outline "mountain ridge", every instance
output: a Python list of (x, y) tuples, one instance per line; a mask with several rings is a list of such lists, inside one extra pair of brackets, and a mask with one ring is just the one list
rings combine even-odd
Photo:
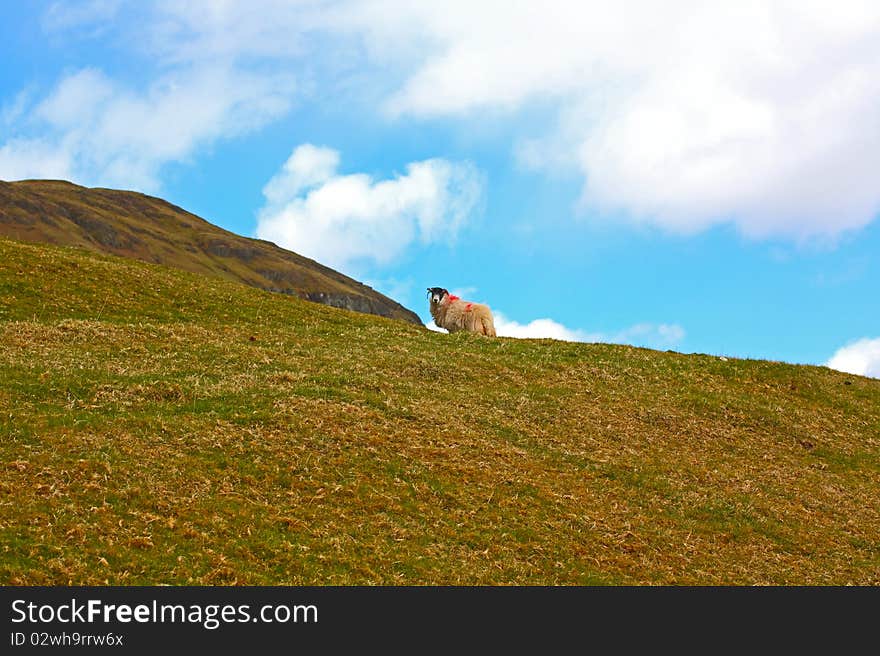
[(84, 187), (65, 180), (25, 180), (13, 182), (0, 181), (0, 235), (26, 241), (84, 248), (224, 278), (268, 291), (290, 295), (336, 307), (422, 324), (417, 314), (372, 288), (329, 267), (268, 241), (248, 238), (224, 229), (164, 199), (133, 191)]

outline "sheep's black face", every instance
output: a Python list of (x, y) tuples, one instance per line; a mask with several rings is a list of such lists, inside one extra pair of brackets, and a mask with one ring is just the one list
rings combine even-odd
[(430, 298), (430, 302), (433, 304), (439, 304), (446, 295), (448, 295), (448, 291), (446, 289), (438, 287), (434, 287), (426, 289)]

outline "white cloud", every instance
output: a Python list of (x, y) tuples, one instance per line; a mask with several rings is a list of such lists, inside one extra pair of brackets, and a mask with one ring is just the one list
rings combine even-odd
[(573, 329), (548, 318), (540, 318), (524, 324), (508, 319), (502, 312), (494, 311), (496, 331), (499, 336), (522, 338), (548, 338), (567, 341), (616, 343), (655, 348), (670, 348), (680, 343), (685, 337), (685, 330), (677, 324), (663, 324), (641, 323), (615, 333), (590, 332), (579, 329)]
[(585, 178), (583, 202), (606, 217), (653, 224), (675, 232), (690, 233), (721, 223), (731, 223), (748, 236), (825, 237), (867, 225), (880, 211), (880, 188), (875, 179), (880, 166), (880, 87), (880, 4), (868, 2), (753, 2), (742, 3), (654, 2), (555, 2), (538, 8), (532, 2), (400, 2), (356, 3), (340, 23), (361, 33), (375, 57), (393, 58), (394, 49), (419, 52), (414, 70), (386, 103), (390, 115), (454, 116), (488, 110), (513, 112), (533, 101), (557, 107), (558, 125), (548, 127), (544, 139), (523, 140), (515, 150), (532, 166), (575, 165)]
[(269, 206), (281, 205), (300, 194), (305, 189), (312, 188), (325, 182), (334, 176), (339, 165), (340, 159), (339, 153), (331, 148), (317, 147), (311, 144), (304, 144), (295, 149), (283, 166), (281, 171), (272, 178), (262, 191)]
[[(215, 67), (251, 72), (195, 91), (206, 95), (205, 111), (170, 111), (174, 96), (158, 81), (144, 94), (126, 94), (141, 111), (124, 112), (130, 129), (142, 116), (182, 125), (173, 154), (152, 154), (149, 138), (108, 154), (99, 170), (132, 170), (153, 181), (162, 162), (188, 156), (249, 117), (252, 102), (265, 119), (264, 103), (274, 104), (273, 116), (283, 112), (289, 97), (266, 71), (294, 71), (306, 88), (315, 79), (330, 99), (339, 89), (371, 96), (382, 92), (387, 117), (488, 117), (538, 105), (556, 120), (543, 127), (529, 122), (513, 133), (512, 153), (530, 168), (574, 171), (583, 177), (583, 206), (604, 220), (642, 223), (685, 234), (728, 223), (749, 237), (830, 238), (869, 224), (880, 212), (880, 124), (874, 119), (880, 112), (880, 4), (864, 0), (828, 2), (781, 0), (732, 3), (626, 0), (613, 4), (591, 0), (544, 3), (386, 0), (290, 3), (280, 0), (171, 2), (167, 0), (117, 11), (117, 3), (94, 0), (75, 11), (54, 4), (46, 19), (58, 28), (106, 24), (123, 11), (138, 17), (128, 41), (180, 78), (182, 68), (201, 80)], [(76, 171), (104, 142), (83, 146), (77, 136), (65, 134), (27, 144), (16, 133), (4, 144), (5, 160), (36, 161), (34, 153), (54, 143), (56, 159), (69, 156)], [(183, 109), (204, 109), (188, 97)], [(246, 82), (237, 94), (238, 77)]]
[(31, 177), (61, 177), (85, 184), (100, 184), (147, 190), (156, 190), (160, 170), (166, 163), (187, 161), (199, 149), (222, 139), (244, 134), (260, 127), (288, 110), (293, 83), (289, 76), (256, 76), (219, 66), (173, 72), (159, 79), (141, 92), (122, 87), (97, 69), (83, 69), (62, 79), (50, 94), (32, 107), (29, 122), (18, 127), (22, 135), (12, 137), (0, 146), (0, 178), (9, 180)]
[(71, 168), (72, 160), (71, 154), (67, 145), (63, 143), (54, 143), (41, 139), (12, 139), (0, 146), (0, 180), (14, 180), (34, 178), (59, 179), (72, 180), (76, 178)]
[(62, 2), (54, 2), (47, 9), (42, 19), (43, 27), (50, 32), (71, 30), (86, 27), (92, 27), (110, 22), (115, 18), (121, 7), (121, 0), (82, 0), (76, 3)]
[(853, 374), (871, 377), (880, 378), (880, 338), (863, 338), (839, 349), (826, 364), (829, 368)]
[(477, 207), (482, 194), (483, 177), (470, 163), (454, 163), (438, 158), (407, 164), (405, 174), (397, 174), (391, 179), (378, 181), (365, 174), (340, 175), (337, 170), (340, 155), (332, 149), (305, 144), (296, 148), (281, 170), (265, 187), (266, 204), (258, 214), (257, 237), (269, 240), (334, 268), (347, 269), (357, 262), (371, 261), (382, 264), (394, 260), (413, 242), (447, 242), (454, 239), (459, 229)]
[(320, 15), (329, 8), (329, 2), (292, 2), (288, 0), (255, 0), (251, 2), (207, 0), (190, 0), (186, 3), (175, 0), (155, 0), (152, 7), (153, 18), (143, 29), (146, 47), (165, 61), (177, 64), (238, 58), (288, 60), (303, 56), (309, 52), (304, 42), (308, 33), (318, 27)]
[(102, 72), (96, 69), (87, 68), (79, 71), (61, 80), (52, 93), (35, 108), (34, 113), (54, 128), (69, 129), (78, 125), (93, 123), (100, 118), (100, 113), (113, 98), (116, 92), (112, 83)]
[(549, 318), (536, 319), (526, 324), (522, 324), (507, 318), (502, 312), (494, 311), (494, 322), (498, 336), (521, 338), (549, 338), (567, 341), (594, 342), (601, 341), (601, 335), (569, 328)]

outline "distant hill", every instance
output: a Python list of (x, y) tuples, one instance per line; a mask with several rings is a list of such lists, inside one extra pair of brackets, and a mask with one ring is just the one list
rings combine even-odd
[(266, 290), (291, 295), (332, 306), (422, 324), (417, 314), (369, 287), (330, 268), (269, 242), (247, 238), (230, 232), (161, 199), (135, 192), (83, 187), (66, 181), (46, 180), (28, 180), (17, 182), (0, 182), (0, 235), (27, 241), (79, 247), (165, 265), (197, 273), (212, 275)]
[(880, 585), (880, 382), (820, 367), (654, 351), (618, 345), (438, 334), (415, 325), (272, 294), (217, 278), (90, 251), (0, 239), (0, 585), (426, 585), (706, 585)]

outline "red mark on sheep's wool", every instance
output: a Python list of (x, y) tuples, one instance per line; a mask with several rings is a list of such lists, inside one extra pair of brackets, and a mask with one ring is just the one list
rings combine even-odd
[(472, 303), (468, 303), (465, 308), (465, 311), (470, 311), (472, 307), (473, 304)]
[(450, 302), (460, 300), (460, 297), (455, 295), (450, 294), (448, 297), (450, 301)]

